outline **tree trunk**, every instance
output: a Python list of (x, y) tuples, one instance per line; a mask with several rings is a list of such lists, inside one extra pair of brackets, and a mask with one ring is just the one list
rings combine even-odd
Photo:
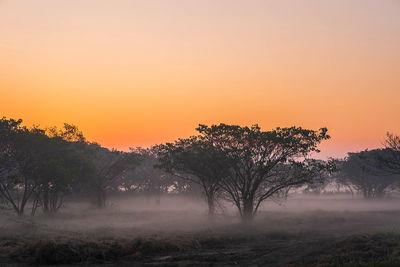
[(31, 212), (31, 217), (34, 217), (36, 213), (36, 211), (39, 206), (40, 201), (39, 197), (35, 197), (35, 199), (33, 200)]
[(24, 214), (24, 209), (21, 208), (17, 210), (17, 213), (19, 217), (22, 217)]
[(252, 199), (247, 199), (243, 201), (243, 205), (242, 220), (243, 223), (248, 224), (252, 222), (254, 218), (254, 210), (253, 203)]
[(370, 190), (369, 188), (364, 188), (362, 189), (363, 197), (366, 199), (371, 199), (371, 195)]
[(17, 213), (18, 211), (18, 216), (23, 216), (24, 214), (24, 212), (25, 206), (27, 202), (27, 198), (24, 196), (22, 200), (18, 210)]
[(352, 186), (347, 186), (347, 187), (350, 191), (352, 196), (354, 196), (354, 192), (351, 187)]
[(207, 197), (208, 211), (208, 215), (210, 219), (213, 219), (215, 214), (215, 203), (214, 196), (210, 195)]
[(43, 212), (46, 214), (50, 213), (49, 212), (49, 190), (48, 186), (45, 186), (43, 193)]

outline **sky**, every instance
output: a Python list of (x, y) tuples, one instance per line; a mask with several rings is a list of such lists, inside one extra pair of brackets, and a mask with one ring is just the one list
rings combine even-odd
[(193, 135), (198, 124), (217, 124), (222, 123), (245, 125), (259, 124), (265, 131), (278, 127), (300, 126), (312, 129), (327, 127), (332, 138), (320, 146), (322, 157), (344, 157), (348, 151), (358, 151), (381, 146), (387, 132), (400, 133), (400, 0), (290, 0), (211, 0), (145, 0), (141, 1), (107, 0), (0, 0), (0, 116), (23, 119), (26, 125), (39, 124), (42, 128), (67, 122), (78, 125), (90, 141), (96, 141), (107, 147), (125, 150), (135, 146), (147, 146)]

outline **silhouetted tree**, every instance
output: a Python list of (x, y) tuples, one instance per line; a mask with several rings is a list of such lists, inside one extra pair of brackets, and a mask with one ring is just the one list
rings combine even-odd
[(229, 173), (222, 181), (222, 187), (229, 200), (235, 204), (244, 222), (251, 221), (256, 213), (261, 203), (265, 200), (285, 193), (291, 188), (313, 182), (317, 173), (325, 167), (312, 160), (305, 159), (312, 152), (318, 152), (317, 145), (323, 140), (329, 138), (326, 127), (316, 131), (294, 127), (288, 128), (279, 128), (269, 131), (262, 131), (257, 124), (250, 127), (243, 127), (232, 125), (221, 124), (209, 126), (201, 125), (197, 128), (203, 140), (212, 145), (219, 156), (222, 151), (220, 164), (214, 162), (220, 160), (213, 159), (215, 166), (225, 166), (229, 169)]
[(377, 154), (373, 160), (372, 167), (380, 170), (382, 174), (393, 175), (400, 175), (400, 137), (390, 133), (387, 133), (387, 137), (384, 144), (385, 146), (385, 153), (381, 153)]
[(63, 129), (59, 130), (52, 128), (49, 133), (37, 127), (29, 128), (21, 125), (22, 120), (16, 120), (3, 118), (0, 122), (0, 193), (16, 211), (19, 215), (23, 214), (26, 205), (31, 198), (32, 202), (32, 215), (34, 215), (37, 207), (42, 206), (45, 213), (58, 211), (62, 204), (64, 194), (70, 189), (72, 185), (78, 182), (79, 177), (83, 176), (91, 169), (85, 155), (79, 152), (88, 145), (84, 142), (83, 136), (76, 127), (66, 124)]
[(393, 189), (398, 182), (398, 178), (394, 175), (381, 173), (384, 169), (382, 167), (383, 159), (390, 157), (391, 152), (385, 149), (377, 149), (375, 150), (367, 150), (356, 153), (348, 153), (348, 157), (339, 164), (339, 169), (341, 176), (342, 182), (352, 185), (359, 192), (363, 194), (364, 198), (369, 199), (382, 198), (389, 191)]
[(209, 215), (211, 217), (215, 214), (215, 206), (218, 195), (221, 190), (221, 181), (228, 175), (227, 166), (224, 161), (226, 159), (224, 154), (208, 140), (207, 140), (201, 136), (193, 136), (187, 139), (180, 139), (174, 142), (158, 146), (158, 151), (160, 164), (158, 166), (170, 173), (185, 180), (195, 183), (201, 186), (207, 202)]
[(49, 140), (44, 131), (35, 127), (29, 129), (21, 125), (22, 120), (17, 120), (2, 118), (0, 122), (0, 163), (1, 174), (0, 181), (0, 192), (3, 196), (10, 204), (19, 215), (23, 215), (27, 202), (35, 191), (40, 185), (39, 179), (43, 160), (46, 156), (46, 150), (44, 148)]
[[(94, 169), (88, 157), (89, 155), (86, 151), (88, 144), (81, 131), (75, 126), (65, 123), (63, 128), (59, 129), (55, 127), (48, 129), (46, 133), (50, 137), (47, 143), (40, 148), (46, 152), (39, 167), (40, 168), (39, 179), (40, 184), (35, 191), (35, 204), (42, 206), (45, 213), (54, 213), (58, 211), (64, 202), (64, 195), (70, 191), (74, 185), (82, 184), (82, 179), (89, 176), (93, 176)], [(33, 215), (35, 210), (34, 206)]]

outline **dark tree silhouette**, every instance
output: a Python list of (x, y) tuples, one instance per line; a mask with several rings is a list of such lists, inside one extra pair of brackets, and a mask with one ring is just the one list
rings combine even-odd
[[(21, 125), (22, 120), (16, 120), (3, 118), (0, 122), (0, 193), (14, 209), (19, 215), (23, 214), (25, 207), (29, 200), (33, 197), (32, 203), (33, 205), (31, 214), (34, 215), (38, 206), (42, 206), (45, 213), (51, 212), (54, 213), (62, 206), (64, 194), (70, 189), (72, 185), (78, 183), (79, 178), (86, 175), (92, 170), (86, 156), (81, 153), (87, 145), (84, 141), (83, 136), (76, 127), (66, 124), (62, 130), (58, 130), (55, 128), (50, 129), (50, 134), (46, 134), (46, 131), (37, 127), (29, 128)], [(74, 134), (77, 138), (73, 138)]]
[(303, 129), (299, 127), (279, 128), (269, 131), (262, 131), (257, 124), (250, 127), (243, 127), (232, 125), (221, 124), (209, 126), (201, 125), (197, 128), (202, 139), (211, 145), (224, 155), (220, 164), (213, 164), (229, 167), (229, 174), (222, 181), (222, 188), (228, 197), (237, 207), (244, 222), (248, 222), (252, 220), (262, 202), (267, 199), (286, 192), (292, 187), (312, 183), (317, 173), (324, 167), (312, 160), (304, 160), (312, 152), (318, 152), (317, 145), (323, 140), (329, 138), (326, 127), (316, 131)]
[(225, 156), (220, 150), (202, 136), (193, 136), (187, 139), (180, 139), (172, 143), (157, 146), (160, 164), (157, 166), (176, 176), (200, 185), (207, 201), (209, 216), (214, 217), (217, 198), (221, 190), (221, 181), (228, 175), (227, 166), (224, 164)]
[(16, 120), (3, 118), (0, 122), (0, 142), (1, 150), (0, 161), (1, 163), (0, 192), (3, 196), (11, 205), (18, 215), (23, 215), (27, 202), (40, 184), (39, 178), (46, 155), (46, 150), (44, 148), (49, 140), (44, 131), (35, 127), (29, 129), (21, 125), (22, 120)]
[(378, 167), (384, 172), (388, 174), (399, 175), (400, 175), (400, 137), (390, 133), (387, 133), (387, 137), (384, 144), (385, 146), (386, 153), (380, 154), (375, 160), (379, 161), (378, 162)]
[[(64, 127), (60, 129), (54, 127), (47, 129), (46, 133), (50, 137), (46, 145), (40, 148), (46, 150), (46, 158), (43, 159), (40, 168), (39, 186), (35, 191), (35, 197), (34, 204), (42, 205), (44, 213), (54, 213), (58, 211), (64, 202), (64, 195), (70, 191), (73, 185), (81, 184), (84, 177), (93, 176), (94, 169), (89, 160), (88, 155), (85, 150), (88, 144), (81, 131), (76, 126), (64, 123)], [(36, 210), (34, 206), (33, 213)]]
[(398, 177), (390, 172), (386, 169), (388, 165), (386, 159), (390, 159), (392, 152), (387, 149), (376, 149), (374, 150), (367, 150), (356, 153), (348, 153), (348, 157), (341, 161), (338, 161), (338, 170), (343, 184), (350, 184), (367, 199), (383, 198), (387, 192), (393, 190), (398, 182)]

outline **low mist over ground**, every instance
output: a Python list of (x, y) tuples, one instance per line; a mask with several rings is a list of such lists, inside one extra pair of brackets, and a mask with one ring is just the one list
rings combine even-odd
[(83, 202), (69, 201), (60, 213), (52, 215), (37, 214), (34, 218), (27, 217), (19, 218), (9, 210), (2, 210), (0, 218), (0, 262), (7, 263), (11, 266), (24, 266), (24, 264), (72, 264), (83, 263), (91, 265), (110, 263), (129, 266), (327, 266), (398, 266), (396, 265), (372, 265), (378, 262), (390, 262), (390, 264), (400, 264), (396, 260), (400, 254), (400, 198), (395, 196), (381, 200), (369, 201), (351, 195), (325, 196), (293, 195), (284, 203), (265, 202), (251, 226), (243, 224), (234, 207), (225, 202), (211, 222), (207, 215), (207, 207), (201, 199), (169, 196), (161, 197), (159, 205), (153, 197), (110, 197), (108, 208), (95, 210), (91, 204)]

